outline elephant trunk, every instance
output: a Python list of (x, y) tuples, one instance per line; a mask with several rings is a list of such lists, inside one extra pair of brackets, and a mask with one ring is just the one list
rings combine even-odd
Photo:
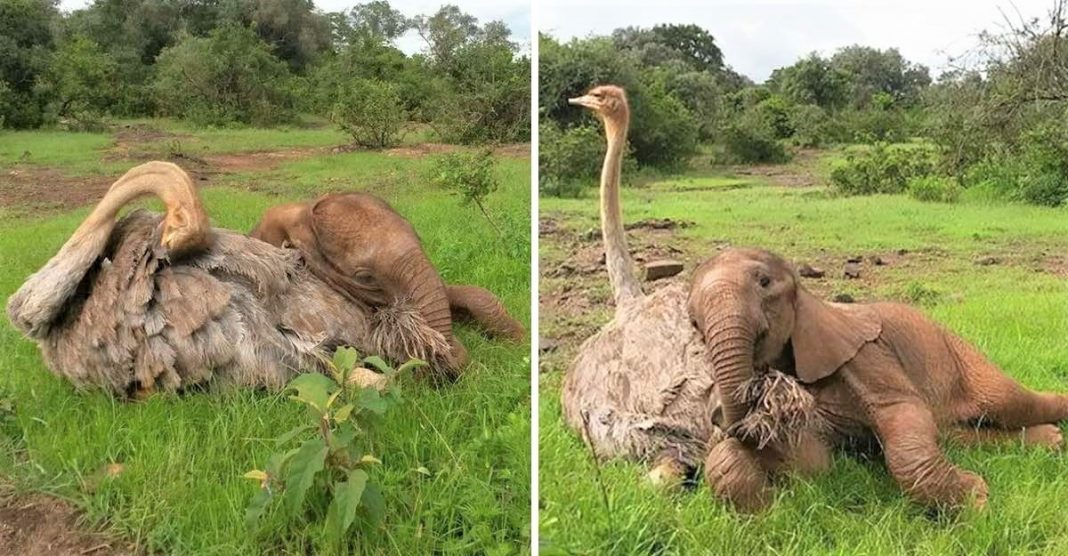
[(691, 311), (704, 337), (713, 370), (715, 384), (721, 398), (724, 420), (723, 427), (727, 428), (741, 420), (747, 413), (743, 392), (744, 386), (755, 374), (754, 359), (756, 336), (755, 327), (752, 323), (751, 312), (747, 304), (731, 294), (710, 295), (704, 302), (695, 304), (691, 302)]
[(466, 348), (453, 336), (450, 308), (446, 287), (437, 271), (421, 248), (413, 247), (399, 257), (392, 270), (395, 280), (400, 286), (406, 301), (422, 318), (427, 326), (440, 334), (447, 346), (433, 351), (451, 371), (466, 365), (467, 359)]

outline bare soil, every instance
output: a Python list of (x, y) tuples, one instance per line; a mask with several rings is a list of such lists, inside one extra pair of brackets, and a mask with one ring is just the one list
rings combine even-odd
[(110, 538), (85, 526), (76, 510), (62, 500), (38, 494), (17, 496), (9, 494), (0, 497), (0, 554), (31, 556), (112, 556), (144, 553), (128, 543)]
[(761, 178), (761, 180), (775, 185), (787, 187), (808, 187), (820, 185), (825, 182), (820, 170), (820, 151), (816, 149), (802, 149), (794, 153), (794, 157), (789, 163), (781, 164), (738, 165), (728, 167), (727, 171), (738, 176), (755, 176)]

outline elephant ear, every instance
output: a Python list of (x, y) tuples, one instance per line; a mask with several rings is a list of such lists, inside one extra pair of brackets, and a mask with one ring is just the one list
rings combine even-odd
[(881, 333), (881, 321), (876, 311), (863, 305), (849, 305), (824, 302), (802, 288), (798, 288), (795, 322), (791, 337), (796, 375), (804, 383), (813, 383), (832, 374), (854, 357), (864, 344), (875, 340)]

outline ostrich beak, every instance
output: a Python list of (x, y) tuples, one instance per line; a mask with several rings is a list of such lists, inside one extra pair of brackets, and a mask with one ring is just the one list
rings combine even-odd
[(576, 97), (568, 99), (568, 103), (571, 105), (581, 106), (589, 108), (595, 108), (597, 105), (597, 100), (593, 97), (589, 95), (583, 95), (585, 96)]

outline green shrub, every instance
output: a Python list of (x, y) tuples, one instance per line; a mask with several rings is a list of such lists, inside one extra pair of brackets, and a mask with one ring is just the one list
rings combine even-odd
[(500, 230), (486, 209), (485, 200), (488, 195), (498, 189), (500, 182), (496, 172), (496, 161), (491, 150), (486, 149), (472, 152), (458, 151), (433, 158), (429, 171), (429, 179), (432, 184), (460, 196), (462, 204), (475, 204), (494, 228), (500, 233)]
[(907, 184), (907, 189), (910, 196), (921, 201), (951, 203), (957, 202), (960, 198), (963, 189), (959, 183), (953, 178), (934, 176), (921, 176), (911, 178)]
[(205, 38), (187, 36), (176, 45), (162, 51), (156, 63), (157, 74), (152, 87), (162, 112), (173, 117), (189, 119), (199, 124), (220, 125), (235, 123), (258, 125), (271, 125), (290, 121), (293, 116), (294, 95), (291, 87), (289, 70), (286, 63), (273, 56), (268, 45), (252, 30), (232, 24), (216, 28)]
[(340, 86), (331, 114), (331, 119), (343, 131), (349, 134), (356, 144), (371, 148), (383, 148), (395, 145), (399, 140), (403, 128), (408, 121), (408, 113), (403, 107), (395, 85), (381, 81), (356, 78)]
[(597, 183), (596, 177), (603, 160), (606, 146), (601, 132), (592, 125), (585, 125), (563, 130), (551, 120), (543, 120), (539, 127), (539, 189), (542, 193), (553, 196), (576, 197), (580, 195), (583, 189)]
[(826, 110), (815, 105), (807, 104), (794, 107), (790, 114), (790, 125), (794, 131), (790, 141), (795, 145), (801, 147), (817, 147), (841, 140), (841, 128), (836, 119), (830, 117)]
[(897, 109), (886, 109), (870, 108), (868, 109), (842, 111), (838, 116), (846, 133), (852, 141), (864, 143), (889, 142), (899, 142), (907, 139), (906, 120), (904, 113)]
[[(257, 529), (265, 512), (278, 505), (290, 521), (312, 513), (325, 521), (330, 539), (338, 546), (346, 545), (346, 534), (358, 517), (371, 524), (380, 521), (384, 512), (385, 502), (379, 488), (370, 481), (370, 468), (382, 462), (371, 453), (367, 435), (367, 424), (372, 415), (380, 416), (400, 400), (399, 390), (394, 381), (396, 375), (424, 365), (423, 361), (411, 360), (395, 370), (377, 355), (361, 359), (353, 348), (341, 348), (336, 351), (327, 375), (311, 372), (299, 375), (285, 387), (293, 400), (307, 406), (306, 422), (279, 436), (275, 441), (281, 451), (271, 455), (263, 470), (251, 470), (243, 476), (260, 484), (246, 509), (246, 524)], [(374, 388), (360, 386), (369, 375), (384, 383), (383, 394)], [(382, 374), (377, 374), (366, 367), (376, 367)]]
[(751, 111), (747, 111), (726, 126), (721, 133), (721, 142), (730, 161), (740, 163), (779, 163), (789, 160), (789, 156), (783, 144), (778, 140), (776, 131), (771, 122), (758, 113)]
[(910, 179), (922, 177), (932, 173), (935, 165), (935, 153), (932, 148), (925, 146), (889, 146), (883, 143), (876, 143), (868, 149), (848, 151), (845, 158), (833, 166), (830, 177), (832, 183), (838, 191), (847, 195), (860, 195), (884, 193), (894, 194), (904, 192)]

